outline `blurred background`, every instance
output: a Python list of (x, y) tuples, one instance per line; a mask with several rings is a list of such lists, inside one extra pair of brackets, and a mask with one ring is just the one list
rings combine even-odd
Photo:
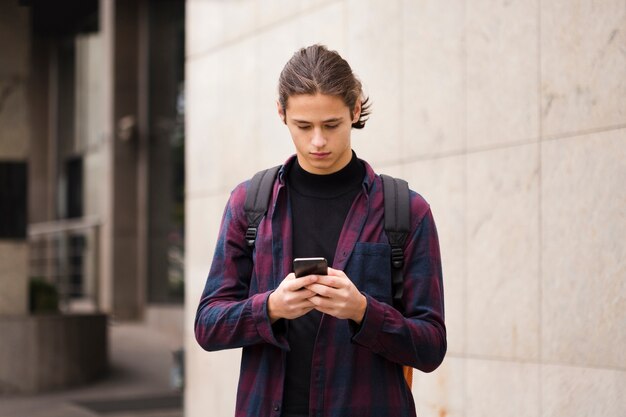
[(223, 209), (232, 188), (261, 169), (281, 163), (294, 152), (290, 137), (275, 112), (276, 86), (280, 69), (299, 47), (322, 42), (348, 60), (373, 102), (373, 113), (365, 129), (353, 132), (353, 149), (379, 172), (402, 177), (431, 204), (439, 230), (443, 260), (449, 349), (443, 365), (432, 374), (415, 373), (413, 389), (419, 416), (618, 417), (626, 415), (626, 143), (626, 2), (615, 0), (491, 1), (439, 0), (0, 0), (0, 416), (232, 416), (241, 351), (203, 352), (194, 341), (193, 318), (208, 270)]

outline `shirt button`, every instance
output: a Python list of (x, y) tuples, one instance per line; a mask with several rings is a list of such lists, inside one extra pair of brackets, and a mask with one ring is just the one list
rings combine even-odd
[(277, 405), (276, 404), (273, 408), (274, 411), (279, 411), (280, 407)]

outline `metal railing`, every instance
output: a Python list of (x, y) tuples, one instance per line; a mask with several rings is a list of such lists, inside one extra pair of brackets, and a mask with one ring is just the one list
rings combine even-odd
[(62, 312), (83, 311), (99, 311), (99, 289), (100, 252), (100, 221), (95, 218), (80, 218), (32, 224), (28, 225), (29, 253), (29, 264), (30, 278), (43, 280), (55, 286), (59, 296), (59, 307)]

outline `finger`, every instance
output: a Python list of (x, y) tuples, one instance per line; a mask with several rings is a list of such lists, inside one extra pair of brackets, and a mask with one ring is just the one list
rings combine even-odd
[(347, 275), (341, 270), (336, 269), (329, 267), (328, 267), (327, 271), (328, 269), (327, 275), (330, 276), (342, 277), (347, 278)]
[(307, 300), (311, 297), (317, 295), (317, 293), (307, 288), (304, 288), (293, 292), (294, 296), (294, 298), (293, 298), (295, 302), (303, 300)]
[(327, 306), (327, 300), (323, 297), (317, 295), (310, 298), (309, 299), (309, 300), (316, 310), (321, 311), (320, 308), (328, 307)]
[(292, 306), (292, 310), (295, 311), (310, 310), (316, 307), (316, 305), (309, 300), (311, 299), (307, 299), (297, 303)]
[(335, 305), (327, 299), (318, 296), (316, 297), (312, 297), (311, 301), (315, 305), (314, 309), (322, 313), (330, 315), (336, 317), (338, 316), (338, 311)]
[(287, 285), (287, 284), (295, 279), (295, 274), (293, 273), (291, 273), (287, 275), (280, 284), (281, 285)]
[(284, 318), (291, 319), (295, 319), (304, 315), (315, 309), (315, 306), (311, 305), (313, 306), (308, 306), (296, 309), (295, 308), (291, 310), (290, 314), (289, 314)]
[(289, 289), (292, 291), (300, 290), (300, 289), (312, 284), (318, 280), (318, 276), (314, 275), (309, 275), (302, 277), (298, 278), (294, 278), (290, 283), (289, 281)]
[(331, 297), (335, 295), (336, 291), (336, 289), (330, 286), (322, 284), (316, 283), (305, 287), (309, 290), (315, 294), (313, 295), (319, 295), (325, 297)]
[(345, 283), (346, 278), (339, 276), (332, 276), (328, 275), (326, 276), (320, 276), (316, 283), (321, 284), (329, 287), (336, 288), (341, 288), (345, 286), (346, 282)]

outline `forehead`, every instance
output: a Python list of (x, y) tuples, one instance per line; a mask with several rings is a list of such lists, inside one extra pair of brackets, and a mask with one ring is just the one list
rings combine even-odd
[(340, 97), (318, 93), (314, 95), (308, 94), (301, 94), (289, 96), (286, 105), (287, 113), (289, 118), (302, 120), (307, 119), (323, 119), (343, 117), (349, 116), (350, 112), (349, 108)]

